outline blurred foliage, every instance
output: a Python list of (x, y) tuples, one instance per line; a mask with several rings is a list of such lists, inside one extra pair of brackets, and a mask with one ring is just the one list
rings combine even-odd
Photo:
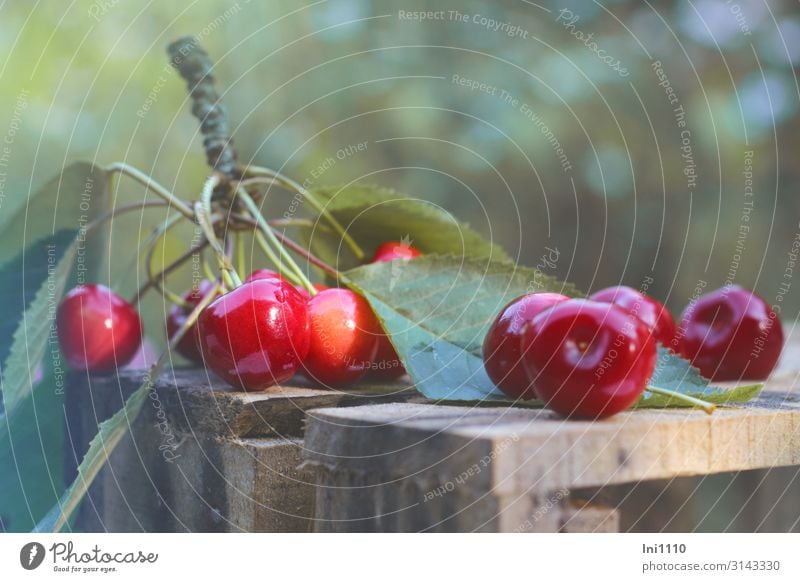
[[(701, 280), (715, 288), (729, 279), (758, 290), (773, 304), (786, 282), (787, 254), (798, 231), (800, 167), (791, 160), (798, 151), (797, 111), (800, 92), (793, 68), (800, 60), (800, 10), (790, 1), (768, 3), (592, 1), (535, 4), (518, 0), (487, 2), (455, 0), (397, 2), (352, 0), (310, 3), (206, 0), (194, 3), (138, 3), (127, 0), (80, 0), (69, 3), (7, 3), (0, 11), (0, 42), (5, 56), (0, 71), (6, 147), (1, 159), (0, 215), (25, 202), (25, 195), (71, 161), (83, 158), (102, 164), (124, 159), (184, 197), (195, 198), (207, 173), (196, 121), (190, 115), (184, 84), (166, 63), (165, 45), (184, 33), (198, 35), (217, 63), (216, 76), (233, 124), (240, 159), (279, 169), (308, 184), (380, 183), (437, 204), (490, 237), (531, 267), (557, 248), (558, 261), (548, 272), (588, 290), (621, 282), (646, 289), (680, 310)], [(164, 215), (155, 209), (114, 222), (108, 279), (127, 295), (142, 281), (135, 267), (134, 247)], [(658, 60), (685, 112), (697, 180), (688, 188), (680, 129), (652, 63)], [(191, 228), (174, 231), (157, 259), (174, 258), (192, 235)], [(619, 60), (629, 74), (623, 77), (599, 59), (584, 39), (590, 33), (597, 48)], [(118, 204), (141, 198), (142, 188), (123, 180), (113, 202)], [(745, 155), (752, 149), (753, 198), (745, 197)], [(280, 216), (291, 203), (290, 195), (275, 195), (268, 212)], [(800, 303), (795, 292), (783, 299), (784, 318), (794, 318)], [(417, 21), (404, 14), (420, 10), (444, 11), (442, 19)], [(153, 324), (167, 306), (151, 296), (145, 306)], [(458, 83), (459, 78), (486, 84), (482, 91)], [(746, 200), (753, 200), (753, 211), (743, 219)], [(45, 212), (29, 220), (53, 221)], [(186, 272), (174, 288), (189, 284)], [(740, 226), (750, 227), (742, 241)]]

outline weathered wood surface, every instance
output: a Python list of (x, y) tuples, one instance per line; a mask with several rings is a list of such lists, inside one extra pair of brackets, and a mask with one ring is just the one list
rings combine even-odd
[[(302, 467), (301, 453), (306, 410), (321, 406), (344, 406), (409, 399), (415, 392), (406, 385), (358, 384), (345, 392), (304, 387), (302, 380), (257, 393), (237, 392), (202, 370), (174, 370), (160, 378), (151, 396), (97, 478), (79, 512), (77, 529), (92, 531), (309, 531), (313, 513), (313, 479)], [(97, 424), (110, 417), (141, 383), (144, 372), (134, 370), (106, 376), (73, 375), (68, 383), (65, 478), (69, 481), (75, 479), (77, 466), (96, 431)]]
[(783, 370), (772, 379), (760, 397), (745, 405), (721, 408), (710, 416), (695, 410), (634, 410), (601, 422), (565, 421), (547, 410), (431, 405), (406, 403), (365, 406), (351, 409), (323, 409), (310, 412), (303, 456), (319, 470), (316, 528), (320, 530), (389, 531), (399, 530), (490, 531), (563, 531), (563, 503), (553, 503), (553, 498), (564, 499), (574, 490), (691, 476), (800, 465), (800, 396), (797, 392), (799, 373)]
[(172, 424), (179, 430), (190, 433), (208, 434), (220, 437), (244, 438), (278, 436), (302, 436), (306, 411), (314, 408), (335, 406), (340, 407), (406, 400), (416, 393), (408, 384), (360, 383), (343, 390), (319, 389), (300, 376), (293, 378), (290, 385), (273, 387), (261, 392), (244, 392), (235, 390), (203, 369), (176, 370), (162, 376), (157, 384), (157, 391)]

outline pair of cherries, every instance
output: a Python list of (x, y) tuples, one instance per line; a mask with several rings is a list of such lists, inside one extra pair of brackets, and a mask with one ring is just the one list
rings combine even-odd
[(705, 295), (686, 309), (677, 328), (668, 310), (658, 301), (632, 288), (620, 286), (602, 290), (585, 299), (570, 299), (557, 293), (539, 293), (526, 295), (512, 302), (501, 311), (485, 337), (483, 352), (486, 372), (501, 391), (515, 399), (540, 398), (554, 411), (569, 417), (594, 419), (607, 417), (630, 407), (640, 396), (653, 372), (657, 357), (656, 342), (669, 347), (691, 361), (705, 376), (715, 380), (765, 379), (776, 365), (783, 343), (783, 332), (776, 314), (765, 301), (753, 293), (737, 286), (730, 286)]
[[(304, 290), (296, 288), (277, 274), (265, 269), (254, 273), (239, 287), (215, 299), (201, 314), (194, 330), (194, 346), (182, 346), (184, 355), (196, 360), (200, 357), (207, 366), (232, 386), (248, 390), (259, 390), (287, 381), (299, 370), (319, 384), (335, 387), (351, 384), (370, 372), (376, 377), (393, 378), (403, 375), (405, 371), (368, 302), (361, 296), (348, 289), (316, 286), (318, 293), (312, 297)], [(416, 249), (400, 242), (388, 242), (380, 246), (371, 262), (411, 259), (420, 254)], [(187, 303), (196, 302), (200, 299), (187, 298)]]
[[(203, 363), (234, 387), (250, 390), (259, 390), (287, 380), (300, 370), (319, 383), (330, 386), (342, 386), (356, 381), (368, 372), (375, 378), (394, 379), (406, 373), (393, 347), (366, 300), (350, 290), (314, 285), (318, 292), (313, 298), (306, 290), (296, 288), (274, 272), (262, 268), (251, 274), (241, 286), (217, 298), (201, 313), (197, 323), (176, 344), (177, 351), (195, 363)], [(57, 317), (59, 344), (71, 368), (95, 372), (112, 371), (129, 362), (141, 344), (143, 327), (136, 309), (108, 288), (90, 283), (71, 290), (60, 304)], [(182, 327), (191, 311), (211, 289), (211, 283), (205, 281), (183, 297), (185, 305), (171, 308), (167, 321), (167, 333), (171, 337)], [(386, 242), (378, 248), (371, 262), (409, 260), (422, 253), (404, 242)]]

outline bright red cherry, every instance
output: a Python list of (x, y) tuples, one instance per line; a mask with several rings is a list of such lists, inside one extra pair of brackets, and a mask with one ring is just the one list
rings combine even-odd
[(355, 382), (371, 367), (377, 349), (378, 337), (382, 332), (369, 304), (365, 299), (348, 289), (334, 288), (322, 291), (307, 302), (311, 324), (311, 345), (307, 356), (304, 361), (304, 367), (307, 375), (316, 381), (329, 386), (340, 386)]
[(309, 317), (306, 300), (290, 284), (274, 279), (261, 279), (246, 283), (213, 301), (201, 314), (198, 321), (202, 352), (206, 365), (233, 387), (248, 390), (261, 390), (290, 379), (299, 368), (309, 349), (310, 336)]
[(423, 254), (408, 242), (402, 241), (390, 241), (382, 244), (376, 249), (375, 253), (369, 263), (380, 262), (386, 262), (399, 259), (408, 260), (415, 258)]
[(406, 371), (389, 337), (382, 333), (378, 335), (378, 345), (373, 363), (370, 369), (370, 376), (377, 379), (390, 380), (396, 379), (406, 374)]
[(138, 350), (142, 339), (142, 327), (140, 318), (135, 308), (118, 295), (105, 286), (97, 284), (87, 284), (75, 288), (68, 292), (60, 304), (57, 313), (57, 326), (59, 343), (63, 354), (69, 365), (76, 370), (87, 370), (91, 372), (103, 372), (112, 371), (127, 364)]
[(257, 269), (250, 274), (245, 280), (244, 283), (250, 282), (256, 280), (267, 279), (265, 280), (273, 279), (277, 279), (281, 281), (288, 282), (282, 275), (274, 271), (267, 269)]
[(736, 285), (731, 285), (704, 295), (686, 309), (682, 316), (677, 336), (680, 353), (698, 367), (703, 375), (711, 379), (720, 381), (745, 379), (750, 380), (765, 380), (777, 364), (784, 341), (783, 330), (778, 316), (765, 300), (754, 293)]
[(613, 303), (625, 311), (641, 320), (653, 333), (655, 340), (666, 346), (670, 346), (675, 334), (675, 323), (671, 315), (664, 305), (655, 299), (635, 289), (625, 286), (615, 286), (598, 291), (590, 296), (590, 300), (606, 303)]
[[(173, 305), (169, 313), (166, 324), (168, 337), (171, 338), (183, 325), (193, 309), (211, 289), (214, 283), (204, 280), (199, 283), (196, 289), (192, 289), (182, 297), (188, 307)], [(176, 346), (176, 351), (186, 358), (198, 364), (203, 364), (203, 359), (200, 351), (199, 334), (196, 323), (186, 332)]]
[(523, 363), (537, 395), (551, 409), (566, 417), (593, 419), (605, 418), (628, 408), (639, 398), (653, 372), (657, 357), (656, 344), (647, 326), (615, 305), (580, 299), (572, 299), (558, 304), (534, 318), (524, 333), (522, 340)]
[(569, 299), (565, 296), (557, 293), (533, 293), (518, 298), (508, 304), (499, 314), (490, 328), (484, 340), (483, 349), (484, 366), (489, 377), (499, 389), (512, 398), (531, 399), (536, 397), (521, 360), (521, 337), (526, 327), (534, 317), (544, 310)]

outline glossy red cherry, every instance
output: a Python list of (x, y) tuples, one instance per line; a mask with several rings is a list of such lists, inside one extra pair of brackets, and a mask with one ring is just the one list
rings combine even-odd
[(308, 302), (308, 307), (311, 325), (311, 345), (304, 363), (306, 374), (316, 381), (329, 386), (342, 386), (356, 381), (370, 368), (376, 353), (378, 336), (383, 332), (366, 299), (347, 289), (334, 288), (321, 291)]
[(261, 279), (246, 283), (213, 301), (201, 314), (198, 321), (202, 352), (206, 365), (233, 387), (249, 390), (261, 390), (290, 379), (297, 370), (308, 352), (310, 339), (309, 315), (306, 301), (292, 285), (275, 279)]
[(667, 347), (671, 347), (675, 332), (675, 321), (665, 306), (655, 299), (635, 289), (625, 286), (614, 286), (596, 292), (588, 298), (592, 300), (605, 303), (613, 303), (625, 311), (641, 320), (653, 333), (655, 340)]
[(288, 282), (282, 275), (274, 271), (267, 269), (256, 269), (246, 278), (244, 282), (250, 282), (255, 280), (270, 279), (277, 279), (281, 281)]
[[(192, 289), (182, 297), (188, 307), (173, 305), (169, 312), (166, 324), (167, 335), (170, 339), (183, 325), (193, 309), (212, 288), (213, 283), (203, 279), (199, 284), (196, 289)], [(199, 334), (196, 323), (186, 332), (176, 346), (176, 351), (186, 358), (201, 365), (203, 361), (200, 351)]]
[(739, 286), (732, 285), (704, 295), (686, 309), (682, 316), (677, 336), (680, 354), (697, 366), (703, 375), (714, 380), (762, 380), (767, 378), (777, 364), (784, 341), (783, 331), (779, 318), (773, 309), (759, 296)]
[(369, 263), (380, 262), (386, 262), (399, 259), (408, 260), (415, 258), (422, 255), (420, 251), (414, 247), (409, 243), (402, 241), (391, 241), (381, 244), (377, 249)]
[(655, 366), (657, 355), (656, 344), (647, 326), (615, 305), (574, 298), (558, 304), (534, 318), (524, 333), (522, 342), (524, 366), (538, 396), (550, 408), (563, 416), (588, 419), (605, 418), (628, 408), (636, 401), (644, 390)]
[(68, 292), (60, 303), (57, 314), (57, 328), (60, 347), (67, 362), (74, 369), (95, 372), (111, 371), (123, 366), (131, 360), (141, 344), (142, 332), (141, 320), (135, 308), (118, 295), (105, 286), (96, 284), (87, 284), (75, 288)]
[(536, 397), (521, 360), (521, 337), (526, 327), (540, 312), (568, 299), (565, 295), (554, 293), (535, 293), (522, 296), (509, 303), (499, 314), (490, 328), (484, 340), (483, 349), (484, 366), (489, 377), (499, 389), (512, 398), (531, 399)]

